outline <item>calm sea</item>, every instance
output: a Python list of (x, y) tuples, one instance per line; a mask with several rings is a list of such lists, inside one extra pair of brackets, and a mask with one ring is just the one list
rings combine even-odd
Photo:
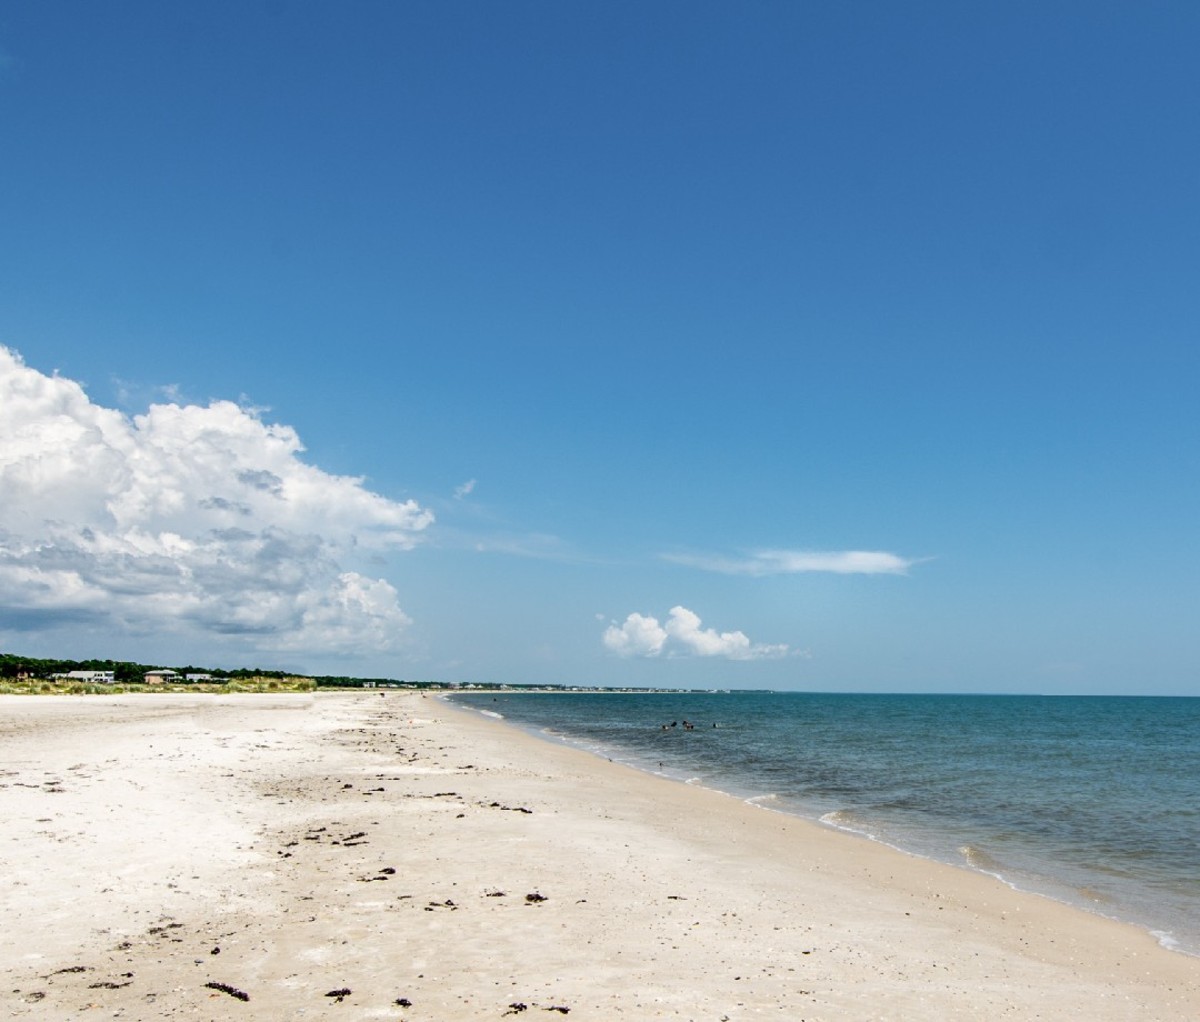
[(914, 853), (995, 875), (1012, 885), (1147, 927), (1168, 947), (1200, 956), (1200, 699), (1172, 698), (889, 695), (732, 692), (695, 694), (492, 693), (455, 696), (456, 700), (543, 735), (672, 778), (719, 789), (773, 809), (813, 818)]

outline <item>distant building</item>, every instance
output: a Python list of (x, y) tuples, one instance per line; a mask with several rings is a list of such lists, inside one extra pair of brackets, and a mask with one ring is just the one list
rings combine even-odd
[(184, 676), (185, 681), (190, 682), (205, 682), (213, 680), (213, 676), (208, 673), (189, 673)]
[(179, 680), (180, 676), (177, 672), (170, 670), (155, 670), (144, 673), (144, 682), (147, 684), (162, 684), (168, 682), (175, 682)]
[(115, 675), (113, 671), (74, 670), (55, 676), (69, 680), (101, 684), (111, 684), (115, 682)]

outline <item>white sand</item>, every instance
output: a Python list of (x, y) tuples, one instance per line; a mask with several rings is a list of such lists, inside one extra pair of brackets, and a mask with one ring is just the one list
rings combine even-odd
[(263, 696), (0, 697), (0, 970), (0, 1012), (15, 1018), (446, 1020), (555, 1017), (713, 1020), (1200, 1019), (1200, 960), (1166, 951), (1141, 931), (1009, 889), (987, 877), (923, 860), (721, 795), (651, 777), (547, 742), (429, 697), (393, 692)]

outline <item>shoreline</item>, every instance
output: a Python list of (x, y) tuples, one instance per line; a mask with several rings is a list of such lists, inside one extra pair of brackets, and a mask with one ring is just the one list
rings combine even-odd
[(4, 1007), (12, 1018), (69, 1019), (92, 1007), (118, 1017), (489, 1019), (570, 1012), (574, 1018), (817, 1019), (995, 1018), (1188, 1019), (1200, 1016), (1200, 965), (1191, 957), (1164, 949), (1142, 929), (1007, 887), (987, 875), (920, 858), (788, 813), (766, 812), (733, 796), (655, 776), (534, 735), (450, 701), (390, 691), (346, 694), (182, 697), (152, 704), (137, 697), (0, 697), (0, 810), (7, 821), (0, 862), (10, 924), (0, 942)]
[[(1097, 889), (1087, 876), (1071, 876), (1069, 869), (1056, 873), (1053, 856), (1033, 854), (1024, 863), (1008, 854), (1002, 863), (992, 858), (987, 835), (968, 833), (963, 827), (940, 829), (866, 816), (857, 808), (823, 806), (792, 794), (783, 794), (736, 772), (736, 764), (690, 763), (685, 770), (679, 763), (657, 764), (650, 750), (558, 729), (560, 725), (508, 715), (474, 701), (480, 693), (442, 693), (439, 697), (454, 705), (497, 718), (537, 739), (624, 764), (647, 775), (677, 783), (704, 786), (760, 808), (790, 816), (887, 848), (899, 854), (941, 864), (995, 880), (1014, 891), (1042, 898), (1105, 920), (1133, 926), (1149, 935), (1165, 950), (1200, 960), (1200, 934), (1186, 905), (1157, 903), (1150, 887), (1128, 886), (1126, 890)], [(692, 770), (703, 776), (690, 776)]]

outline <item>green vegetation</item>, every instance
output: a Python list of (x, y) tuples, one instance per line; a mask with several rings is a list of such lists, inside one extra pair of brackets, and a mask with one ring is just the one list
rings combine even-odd
[[(0, 652), (0, 694), (97, 694), (134, 691), (161, 692), (287, 692), (312, 691), (318, 688), (370, 688), (393, 687), (432, 689), (451, 687), (432, 681), (401, 681), (393, 679), (340, 676), (299, 677), (292, 672), (255, 667), (230, 670), (189, 665), (179, 666), (96, 659), (74, 660), (28, 657)], [(112, 672), (114, 679), (113, 683), (101, 683), (64, 677), (72, 671), (95, 671)], [(144, 680), (148, 671), (173, 670), (180, 678), (176, 681), (148, 684)], [(186, 681), (188, 675), (209, 675), (207, 680)]]
[(0, 694), (17, 694), (22, 695), (55, 694), (78, 695), (101, 694), (107, 695), (134, 692), (154, 694), (165, 693), (210, 693), (221, 694), (235, 692), (300, 692), (313, 691), (316, 687), (312, 678), (253, 678), (241, 681), (149, 684), (141, 683), (94, 683), (64, 679), (48, 680), (0, 678)]

